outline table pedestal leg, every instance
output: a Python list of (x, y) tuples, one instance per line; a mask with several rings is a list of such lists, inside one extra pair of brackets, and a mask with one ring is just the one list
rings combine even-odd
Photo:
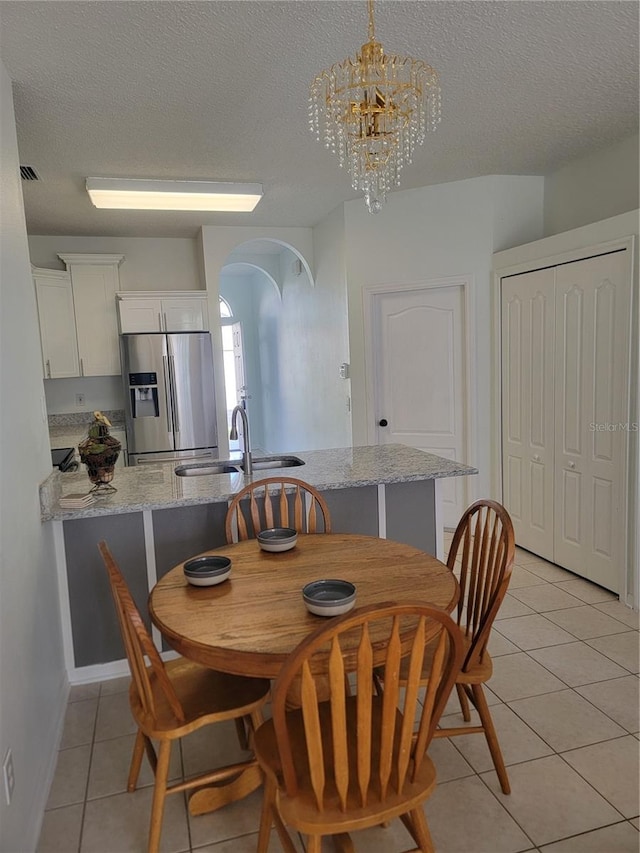
[(262, 775), (258, 764), (247, 768), (230, 781), (226, 780), (219, 783), (213, 783), (195, 790), (189, 799), (189, 812), (193, 815), (199, 815), (214, 811), (228, 804), (245, 797), (262, 785)]

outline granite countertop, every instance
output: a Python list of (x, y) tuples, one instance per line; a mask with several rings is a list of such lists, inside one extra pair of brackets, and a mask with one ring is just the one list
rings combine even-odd
[[(62, 473), (56, 471), (41, 484), (40, 493), (42, 520), (65, 520), (228, 501), (251, 480), (241, 473), (186, 477), (179, 477), (174, 474), (175, 463), (159, 463), (118, 469), (113, 482), (118, 491), (101, 495), (91, 507), (81, 510), (62, 509), (57, 501), (61, 495), (73, 492), (87, 492), (90, 486), (84, 466), (78, 473)], [(321, 490), (337, 489), (461, 476), (479, 473), (475, 468), (403, 445), (396, 444), (299, 452), (292, 453), (305, 461), (305, 466), (255, 472), (252, 479), (257, 480), (281, 474), (301, 479)]]

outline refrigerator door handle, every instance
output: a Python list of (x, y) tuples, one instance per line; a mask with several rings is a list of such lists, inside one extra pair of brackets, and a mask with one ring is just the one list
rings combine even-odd
[(170, 377), (168, 356), (162, 354), (163, 365), (163, 369), (165, 384), (165, 403), (167, 422), (170, 432), (173, 432), (173, 419), (171, 409), (173, 406), (173, 398), (170, 407), (169, 398), (169, 392), (172, 387)]
[(179, 413), (176, 394), (175, 383), (175, 361), (173, 355), (169, 355), (169, 370), (171, 386), (171, 402), (173, 411), (174, 429), (176, 433), (180, 433)]

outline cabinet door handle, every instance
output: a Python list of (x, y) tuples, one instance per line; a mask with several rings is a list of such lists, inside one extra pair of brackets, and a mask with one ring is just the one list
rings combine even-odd
[(50, 361), (48, 358), (46, 361), (46, 368), (47, 378), (51, 378), (51, 372)]
[(571, 469), (575, 469), (576, 465), (577, 464), (573, 461), (569, 461), (568, 463), (568, 467)]
[(166, 330), (163, 325), (163, 315), (160, 311), (158, 314), (158, 318), (159, 328), (162, 331), (166, 331)]
[(83, 376), (84, 376), (84, 368), (83, 363), (83, 359), (81, 356), (80, 361), (80, 375)]
[(533, 457), (533, 461), (538, 462), (540, 461), (540, 457), (538, 454), (534, 454)]
[(168, 328), (166, 311), (163, 315), (164, 321), (164, 331), (169, 331)]

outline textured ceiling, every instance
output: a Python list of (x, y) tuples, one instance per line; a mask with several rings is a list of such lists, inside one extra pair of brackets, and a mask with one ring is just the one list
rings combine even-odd
[[(3, 0), (0, 4), (1, 57), (13, 81), (21, 163), (36, 167), (42, 182), (23, 185), (29, 234), (192, 236), (200, 225), (313, 225), (353, 194), (347, 174), (307, 130), (308, 85), (319, 70), (352, 54), (366, 39), (366, 3), (322, 0), (203, 2), (14, 2)], [(480, 0), (412, 2), (376, 2), (377, 35), (389, 52), (408, 53), (433, 65), (442, 74), (443, 120), (403, 173), (403, 189), (489, 174), (543, 174), (638, 130), (638, 3), (591, 0), (484, 2)], [(83, 186), (87, 175), (262, 182), (265, 195), (253, 214), (99, 211), (92, 207)]]

